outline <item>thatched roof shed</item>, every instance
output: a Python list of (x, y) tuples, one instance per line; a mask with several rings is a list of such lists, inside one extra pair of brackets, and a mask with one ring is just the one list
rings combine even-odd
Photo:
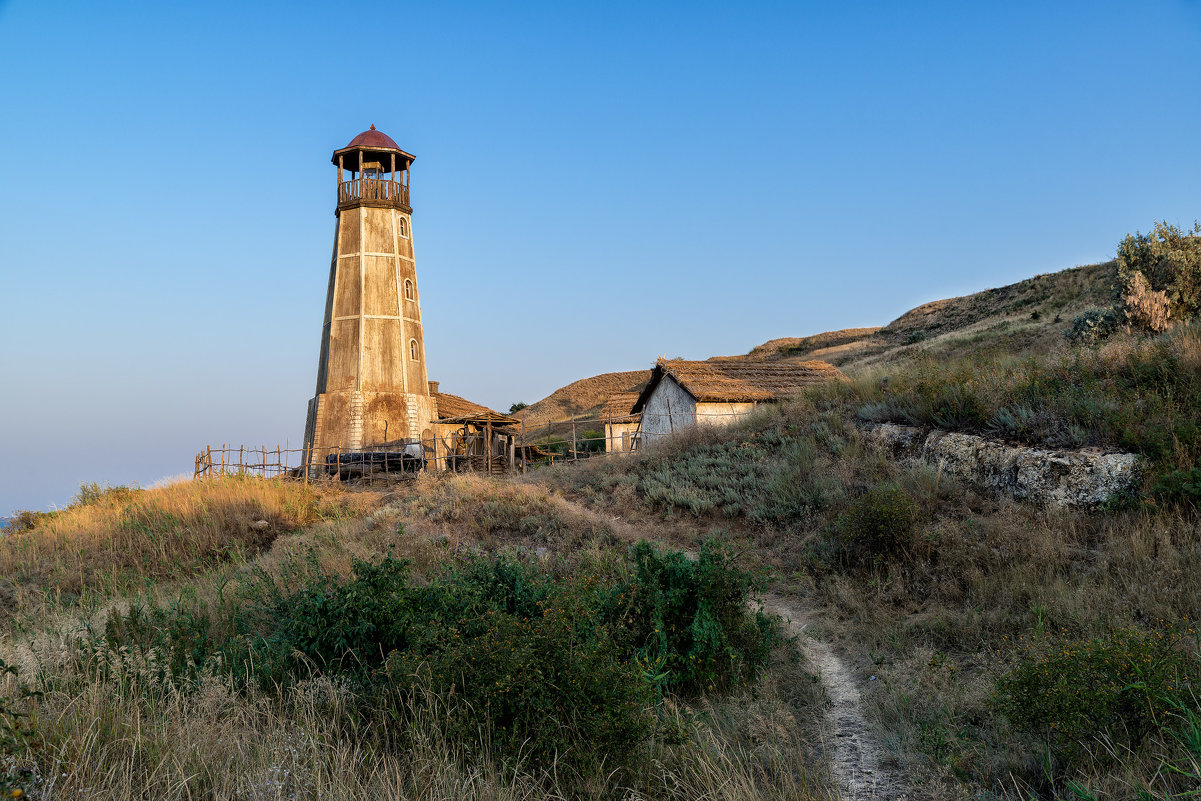
[[(435, 391), (431, 393), (436, 400), (437, 416), (439, 421), (459, 418), (492, 414), (499, 415), (499, 413), (456, 395)], [(515, 422), (515, 418), (506, 418)]]
[(607, 423), (625, 423), (638, 421), (639, 415), (631, 412), (639, 397), (639, 392), (623, 392), (612, 394), (601, 408), (598, 415), (601, 421)]
[(647, 386), (641, 392), (631, 409), (633, 413), (641, 412), (663, 379), (670, 377), (697, 403), (752, 403), (781, 400), (797, 395), (809, 387), (833, 380), (845, 380), (846, 376), (834, 366), (822, 361), (789, 362), (785, 361), (704, 361), (670, 360), (661, 358), (657, 362)]

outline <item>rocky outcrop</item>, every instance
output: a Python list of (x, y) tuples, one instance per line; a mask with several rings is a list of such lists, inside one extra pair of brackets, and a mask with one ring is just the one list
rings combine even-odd
[(898, 460), (923, 463), (946, 474), (983, 489), (1008, 494), (1018, 499), (1039, 503), (1077, 507), (1089, 507), (1104, 503), (1109, 497), (1132, 488), (1139, 481), (1141, 468), (1138, 456), (1126, 453), (1108, 453), (1094, 449), (1067, 451), (1013, 445), (979, 436), (885, 423), (865, 425), (862, 430), (867, 441), (887, 451)]

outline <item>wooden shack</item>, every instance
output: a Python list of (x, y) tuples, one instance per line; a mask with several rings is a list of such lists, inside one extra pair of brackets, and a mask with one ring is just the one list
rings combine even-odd
[(846, 376), (834, 366), (822, 361), (696, 361), (659, 359), (649, 381), (631, 408), (631, 413), (640, 415), (637, 439), (643, 444), (649, 444), (655, 439), (692, 425), (726, 425), (739, 419), (760, 403), (781, 401), (799, 394), (810, 387), (833, 380), (846, 380)]
[(496, 474), (516, 471), (520, 466), (520, 420), (497, 412), (453, 394), (440, 392), (438, 382), (430, 382), (430, 394), (436, 403), (437, 417), (431, 423), (431, 436), (422, 439), (426, 450), (426, 462), (429, 469)]
[(628, 453), (634, 450), (636, 446), (638, 427), (641, 415), (631, 412), (640, 395), (637, 392), (612, 393), (600, 411), (599, 416), (604, 426), (606, 453)]

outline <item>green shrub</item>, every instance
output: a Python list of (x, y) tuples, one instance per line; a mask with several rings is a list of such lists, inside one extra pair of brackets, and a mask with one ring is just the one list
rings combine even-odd
[(649, 545), (643, 542), (633, 548), (635, 574), (617, 588), (611, 597), (607, 616), (625, 652), (631, 653), (655, 675), (660, 690), (694, 696), (708, 691), (725, 690), (751, 679), (764, 664), (779, 635), (776, 623), (761, 611), (749, 615), (746, 604), (757, 584), (752, 574), (737, 567), (730, 549), (712, 540), (705, 541), (696, 560), (690, 560), (681, 552), (658, 553)]
[(51, 519), (56, 513), (33, 510), (21, 510), (14, 512), (10, 520), (5, 533), (19, 533), (33, 530), (38, 527), (40, 523)]
[(557, 436), (549, 436), (536, 444), (545, 450), (556, 455), (563, 455), (567, 453), (568, 446), (564, 438)]
[(1194, 506), (1201, 506), (1201, 468), (1194, 467), (1188, 470), (1175, 470), (1160, 478), (1154, 486), (1154, 492), (1157, 498), (1170, 502), (1176, 502)]
[[(27, 784), (28, 772), (18, 766), (22, 757), (37, 747), (39, 742), (32, 716), (29, 710), (29, 702), (41, 696), (40, 692), (30, 690), (23, 686), (18, 686), (15, 695), (0, 695), (0, 792), (15, 798), (22, 794)], [(17, 670), (0, 659), (0, 684), (10, 675), (15, 681)]]
[(940, 360), (927, 355), (891, 372), (886, 386), (835, 387), (858, 406), (862, 419), (885, 420), (1010, 437), (1033, 445), (1057, 447), (1097, 446), (1138, 453), (1145, 457), (1146, 483), (1142, 491), (1150, 490), (1158, 479), (1176, 470), (1188, 470), (1201, 463), (1201, 325), (1181, 325), (1154, 339), (1128, 339), (1102, 350), (1072, 349), (1048, 358), (1020, 358), (988, 353), (968, 359)]
[(1074, 344), (1088, 345), (1097, 343), (1115, 334), (1120, 328), (1124, 321), (1123, 315), (1117, 310), (1113, 308), (1097, 308), (1086, 311), (1074, 318), (1072, 324), (1064, 333), (1068, 341)]
[[(645, 502), (669, 513), (684, 512), (695, 516), (714, 515), (768, 523), (784, 523), (807, 519), (842, 495), (839, 482), (822, 469), (823, 450), (835, 455), (847, 446), (847, 433), (823, 420), (802, 429), (785, 418), (754, 430), (737, 428), (698, 431), (692, 441), (665, 457), (657, 450), (635, 463), (620, 481), (632, 485)], [(679, 445), (683, 435), (677, 435), (674, 445)]]
[(234, 596), (212, 604), (185, 597), (164, 605), (136, 605), (111, 612), (103, 635), (81, 643), (81, 653), (119, 687), (133, 687), (124, 677), (137, 674), (140, 693), (175, 692), (199, 685), (206, 672), (220, 670), (272, 693), (315, 674), (341, 676), (363, 702), (357, 714), (392, 720), (412, 713), (412, 698), (434, 696), (453, 736), (472, 743), (485, 739), (501, 757), (585, 769), (609, 759), (621, 762), (638, 750), (652, 729), (655, 694), (667, 691), (687, 695), (728, 688), (755, 675), (778, 638), (774, 621), (745, 607), (754, 583), (725, 550), (708, 543), (695, 563), (678, 553), (660, 554), (640, 544), (624, 559), (594, 559), (572, 569), (527, 563), (514, 554), (465, 558), (420, 581), (405, 562), (389, 557), (374, 563), (356, 562), (349, 578), (324, 573), (310, 562), (293, 562), (279, 579), (260, 572)]
[(138, 487), (121, 485), (115, 486), (103, 485), (93, 482), (88, 482), (80, 485), (79, 490), (72, 501), (71, 506), (89, 506), (104, 502), (110, 502), (114, 504), (125, 504), (141, 491)]
[(896, 485), (890, 483), (877, 486), (850, 504), (835, 521), (830, 539), (834, 555), (845, 564), (857, 565), (878, 564), (907, 550), (911, 542), (918, 517), (916, 507), (907, 495)]
[(1201, 679), (1201, 663), (1182, 648), (1181, 637), (1174, 634), (1126, 628), (1087, 641), (1059, 639), (1032, 645), (1018, 664), (997, 682), (991, 704), (1019, 730), (1040, 738), (1066, 759), (1072, 759), (1100, 737), (1137, 750), (1149, 734), (1168, 724), (1182, 706), (1196, 708), (1198, 683)]
[(1121, 287), (1128, 287), (1140, 273), (1151, 290), (1166, 293), (1172, 319), (1187, 319), (1201, 311), (1201, 223), (1195, 223), (1191, 229), (1182, 229), (1164, 222), (1156, 221), (1152, 233), (1128, 235), (1118, 247), (1116, 264), (1118, 281)]
[(586, 453), (603, 452), (605, 449), (605, 434), (603, 430), (586, 430), (581, 433), (577, 443), (578, 449), (581, 453)]
[(623, 765), (651, 731), (652, 688), (637, 664), (625, 658), (615, 646), (606, 627), (598, 626), (587, 583), (562, 588), (527, 610), (504, 613), (492, 608), (482, 621), (462, 616), (445, 620), (437, 636), (445, 642), (390, 651), (383, 669), (391, 687), (401, 692), (431, 690), (443, 699), (455, 699), (447, 708), (451, 737), (475, 745), (484, 737), (503, 755), (530, 757), (543, 765), (556, 761), (578, 768), (598, 764), (607, 758)]

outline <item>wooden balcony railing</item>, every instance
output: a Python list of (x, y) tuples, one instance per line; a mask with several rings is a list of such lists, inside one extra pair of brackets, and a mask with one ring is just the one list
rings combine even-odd
[(338, 203), (339, 207), (365, 201), (374, 201), (409, 207), (409, 187), (395, 181), (372, 178), (359, 178), (342, 182), (338, 186)]

